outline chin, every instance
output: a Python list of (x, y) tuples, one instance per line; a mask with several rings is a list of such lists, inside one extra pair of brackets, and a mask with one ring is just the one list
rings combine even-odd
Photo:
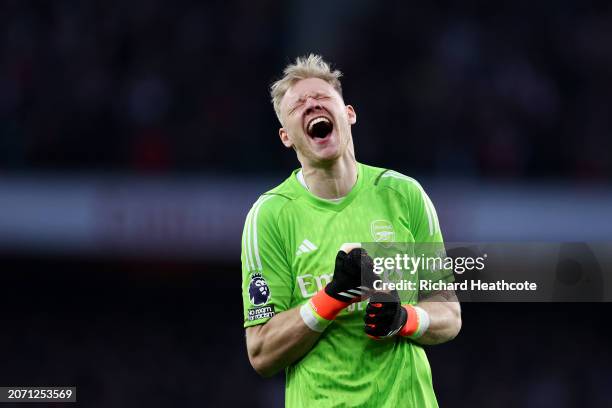
[(319, 152), (318, 154), (314, 154), (313, 157), (316, 162), (323, 163), (330, 163), (334, 162), (339, 159), (342, 155), (340, 151), (337, 149), (332, 150), (334, 151), (324, 152)]

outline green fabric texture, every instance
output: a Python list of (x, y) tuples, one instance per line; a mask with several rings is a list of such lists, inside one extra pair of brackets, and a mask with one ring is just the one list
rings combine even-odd
[[(358, 163), (358, 181), (340, 204), (320, 199), (306, 190), (296, 178), (297, 169), (279, 186), (263, 194), (253, 206), (246, 219), (242, 242), (242, 267), (244, 318), (244, 327), (266, 323), (274, 315), (303, 304), (332, 279), (336, 252), (344, 242), (374, 242), (441, 243), (442, 237), (435, 209), (420, 185), (414, 180), (397, 172)], [(381, 341), (371, 340), (363, 331), (363, 317), (366, 301), (349, 306), (325, 330), (311, 351), (286, 369), (286, 407), (437, 407), (430, 368), (424, 349), (406, 338), (396, 337)]]

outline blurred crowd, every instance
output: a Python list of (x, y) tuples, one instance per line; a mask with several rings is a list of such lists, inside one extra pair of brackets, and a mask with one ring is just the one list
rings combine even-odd
[[(612, 3), (604, 2), (513, 1), (507, 4), (488, 2), (380, 2), (366, 0), (210, 1), (115, 0), (78, 2), (66, 0), (4, 0), (0, 2), (0, 176), (60, 172), (74, 176), (83, 173), (244, 175), (247, 181), (272, 173), (279, 181), (298, 164), (292, 152), (285, 152), (277, 137), (278, 123), (269, 100), (268, 86), (297, 55), (321, 53), (342, 71), (345, 101), (355, 106), (359, 120), (353, 130), (358, 160), (415, 175), (446, 177), (604, 181), (612, 175)], [(2, 281), (0, 346), (5, 352), (0, 378), (3, 385), (78, 385), (77, 398), (88, 406), (283, 406), (283, 375), (267, 381), (257, 377), (247, 360), (242, 323), (239, 258), (221, 265), (212, 262), (164, 264), (153, 259), (132, 265), (117, 254), (100, 259), (13, 257), (1, 253)], [(597, 407), (609, 405), (612, 379), (609, 325), (601, 324), (612, 303), (558, 304), (507, 304), (465, 304), (463, 332), (453, 342), (428, 350), (441, 406), (500, 407)], [(495, 232), (529, 212), (531, 207), (514, 208), (511, 200), (505, 213), (491, 217)], [(568, 210), (562, 224), (569, 227), (579, 214), (599, 214), (588, 204), (582, 211)], [(440, 212), (453, 222), (455, 202)], [(577, 336), (567, 322), (582, 322)], [(10, 219), (22, 207), (16, 206), (4, 216)], [(46, 222), (35, 233), (45, 235)], [(525, 196), (510, 192), (515, 201)]]
[(10, 0), (0, 3), (0, 172), (50, 170), (83, 171), (163, 172), (191, 171), (243, 173), (271, 173), (297, 166), (293, 153), (284, 154), (277, 137), (277, 123), (268, 96), (268, 86), (297, 54), (320, 52), (344, 72), (345, 101), (355, 105), (359, 117), (354, 133), (359, 160), (417, 174), (473, 177), (606, 179), (612, 172), (609, 156), (612, 128), (610, 94), (612, 87), (612, 10), (608, 2), (513, 2), (506, 5), (473, 1), (460, 7), (450, 2), (423, 3), (351, 1), (227, 2), (164, 2), (157, 0), (91, 2)]

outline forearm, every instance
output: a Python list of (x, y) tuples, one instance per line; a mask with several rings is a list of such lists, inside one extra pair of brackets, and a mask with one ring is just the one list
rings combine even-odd
[(367, 291), (366, 287), (362, 286), (362, 278), (361, 274), (362, 264), (367, 265), (371, 258), (356, 244), (344, 243), (337, 254), (332, 281), (312, 297), (303, 305), (277, 314), (265, 324), (247, 328), (247, 347), (250, 361), (255, 370), (263, 376), (270, 376), (296, 361), (307, 353), (314, 345), (323, 331), (332, 323), (338, 314), (350, 304), (361, 300), (362, 291)]
[(457, 336), (461, 328), (461, 314), (460, 305), (454, 293), (446, 291), (440, 292), (418, 303), (417, 306), (425, 310), (428, 314), (430, 319), (430, 323), (426, 332), (419, 338), (415, 341), (424, 345), (431, 345), (440, 344), (451, 340)]
[(277, 314), (265, 324), (246, 328), (246, 334), (247, 348), (250, 362), (254, 369), (262, 376), (271, 376), (297, 360), (307, 353), (313, 346), (321, 334), (307, 327), (300, 314), (300, 306)]

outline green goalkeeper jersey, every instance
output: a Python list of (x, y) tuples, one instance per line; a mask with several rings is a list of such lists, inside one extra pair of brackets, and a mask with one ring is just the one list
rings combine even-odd
[[(357, 183), (340, 203), (318, 198), (309, 192), (296, 178), (297, 170), (283, 183), (262, 195), (254, 204), (246, 219), (242, 242), (242, 262), (244, 326), (248, 327), (265, 323), (276, 314), (303, 304), (332, 279), (336, 254), (343, 243), (364, 242), (443, 242), (435, 209), (427, 195), (415, 180), (394, 171), (358, 164)], [(423, 347), (405, 338), (397, 336), (376, 342), (365, 335), (363, 317), (366, 301), (349, 306), (327, 327), (314, 347), (299, 360), (286, 368), (286, 407), (437, 407), (429, 364)]]

